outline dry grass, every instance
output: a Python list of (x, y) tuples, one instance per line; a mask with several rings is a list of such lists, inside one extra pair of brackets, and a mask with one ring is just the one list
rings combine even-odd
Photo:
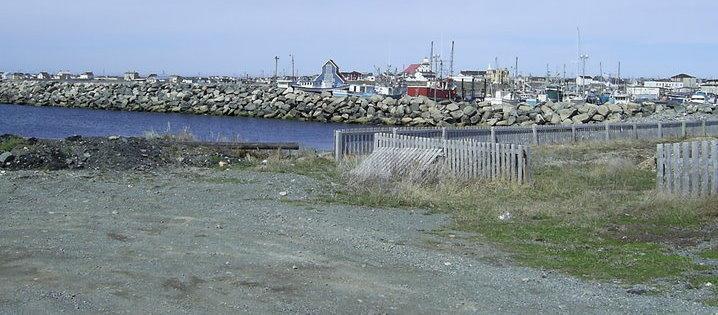
[[(698, 232), (707, 225), (715, 225), (718, 217), (718, 199), (678, 199), (656, 195), (655, 171), (653, 163), (656, 142), (620, 142), (540, 147), (534, 150), (533, 183), (529, 185), (519, 185), (503, 182), (480, 182), (464, 183), (448, 179), (428, 186), (406, 181), (392, 182), (356, 182), (350, 178), (343, 178), (344, 187), (332, 195), (325, 197), (325, 201), (380, 207), (422, 208), (451, 215), (455, 219), (452, 228), (475, 232), (515, 252), (517, 259), (529, 265), (562, 270), (580, 276), (595, 279), (616, 279), (628, 282), (642, 282), (657, 278), (678, 276), (694, 271), (695, 264), (689, 259), (673, 253), (672, 248), (694, 245), (706, 236)], [(507, 212), (511, 214), (511, 220), (500, 220), (499, 216)]]

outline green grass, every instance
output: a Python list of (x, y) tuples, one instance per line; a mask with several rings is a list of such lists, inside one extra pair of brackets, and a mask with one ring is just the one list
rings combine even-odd
[[(708, 249), (699, 253), (699, 257), (706, 259), (717, 260), (718, 260), (718, 249)], [(718, 282), (715, 283), (718, 284)]]
[[(554, 269), (585, 278), (600, 280), (618, 280), (624, 283), (646, 282), (659, 278), (681, 277), (700, 268), (688, 258), (670, 252), (670, 245), (679, 243), (706, 224), (715, 224), (718, 214), (717, 199), (685, 200), (657, 196), (655, 189), (655, 171), (644, 166), (654, 158), (655, 142), (618, 142), (546, 147), (536, 148), (532, 172), (534, 181), (530, 186), (502, 182), (484, 183), (479, 182), (458, 184), (449, 180), (435, 185), (421, 186), (406, 182), (384, 183), (356, 183), (349, 179), (343, 180), (344, 187), (331, 194), (320, 197), (323, 201), (375, 207), (420, 208), (451, 215), (453, 219), (452, 229), (475, 232), (513, 253), (517, 261), (529, 266)], [(500, 221), (498, 215), (510, 211), (512, 220)]]
[[(701, 278), (700, 274), (717, 271), (714, 267), (696, 264), (687, 256), (672, 252), (671, 248), (685, 248), (685, 244), (705, 240), (704, 226), (718, 224), (718, 198), (684, 199), (657, 195), (653, 162), (656, 142), (625, 142), (617, 142), (537, 147), (532, 152), (532, 184), (525, 185), (503, 182), (460, 182), (449, 179), (437, 183), (420, 185), (410, 182), (358, 182), (345, 174), (349, 165), (338, 165), (329, 159), (309, 156), (289, 159), (269, 158), (266, 166), (251, 166), (265, 171), (298, 173), (327, 183), (327, 190), (316, 201), (384, 208), (402, 208), (425, 209), (432, 213), (445, 213), (453, 218), (452, 223), (440, 229), (474, 232), (480, 240), (492, 242), (512, 254), (516, 261), (527, 266), (557, 270), (583, 278), (602, 281), (617, 280), (624, 284), (649, 283), (659, 279), (679, 279), (718, 285), (718, 279)], [(718, 259), (718, 249), (698, 254), (706, 259)], [(511, 213), (511, 220), (500, 220), (498, 216), (506, 212)], [(715, 296), (705, 302), (718, 305), (718, 291)]]
[(10, 151), (14, 149), (16, 147), (27, 144), (27, 142), (24, 138), (12, 136), (6, 138), (1, 141), (0, 142), (0, 152)]

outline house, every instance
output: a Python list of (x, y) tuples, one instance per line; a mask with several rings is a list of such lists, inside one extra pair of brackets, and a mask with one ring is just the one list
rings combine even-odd
[(662, 89), (658, 87), (648, 87), (636, 85), (637, 86), (630, 86), (626, 87), (626, 92), (635, 100), (657, 100), (660, 98)]
[(683, 87), (688, 88), (697, 88), (698, 86), (697, 78), (694, 77), (690, 75), (683, 73), (671, 77), (671, 81), (674, 82), (678, 82), (683, 83)]
[(421, 62), (416, 64), (411, 64), (401, 73), (404, 75), (407, 82), (420, 82), (424, 83), (430, 81), (436, 77), (435, 73), (431, 70), (431, 64), (428, 58), (423, 58)]
[(72, 73), (66, 70), (61, 70), (63, 71), (59, 71), (55, 76), (55, 79), (62, 80), (68, 80), (72, 79)]
[(339, 67), (333, 60), (329, 59), (322, 67), (322, 72), (312, 82), (311, 86), (304, 86), (295, 84), (294, 86), (305, 91), (316, 92), (331, 91), (337, 89), (347, 89), (347, 84), (346, 79), (340, 74)]
[(131, 71), (129, 72), (125, 72), (124, 75), (124, 80), (127, 81), (131, 81), (140, 80), (140, 76), (138, 72)]
[(181, 83), (182, 81), (182, 77), (178, 75), (171, 75), (169, 78), (169, 82), (173, 84)]
[(93, 72), (89, 71), (87, 71), (80, 74), (79, 79), (84, 80), (92, 80), (94, 79), (94, 75)]
[(486, 70), (485, 78), (494, 84), (503, 84), (508, 82), (509, 76), (510, 75), (509, 70), (505, 68), (497, 69), (490, 69), (490, 68)]
[(41, 72), (35, 77), (39, 80), (48, 80), (52, 79), (52, 76), (47, 72)]
[(700, 87), (700, 91), (701, 91), (708, 94), (714, 94), (718, 95), (718, 80), (711, 80), (704, 82)]
[(155, 83), (159, 82), (159, 79), (157, 74), (151, 74), (147, 76), (146, 81), (149, 83)]
[(643, 84), (644, 87), (655, 88), (660, 88), (670, 90), (678, 90), (684, 88), (684, 84), (685, 83), (676, 81), (668, 80), (650, 80), (648, 81), (644, 81)]
[(350, 81), (357, 81), (362, 80), (364, 76), (361, 72), (356, 71), (353, 71), (349, 72), (340, 72), (341, 75), (345, 80)]

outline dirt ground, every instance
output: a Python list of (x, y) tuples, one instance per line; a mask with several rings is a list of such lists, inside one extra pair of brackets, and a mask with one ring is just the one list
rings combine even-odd
[(146, 171), (36, 170), (1, 171), (0, 175), (0, 313), (53, 313), (60, 312), (167, 313), (290, 312), (313, 313), (652, 313), (713, 313), (717, 310), (665, 295), (635, 295), (616, 285), (586, 282), (551, 272), (519, 267), (491, 245), (465, 240), (472, 235), (450, 232), (448, 237), (431, 233), (448, 223), (448, 217), (416, 211), (315, 204), (308, 200), (322, 187), (315, 181), (301, 175), (203, 168), (177, 167)]

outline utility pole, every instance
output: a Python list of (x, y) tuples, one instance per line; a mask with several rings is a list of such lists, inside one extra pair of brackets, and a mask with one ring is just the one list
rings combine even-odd
[(433, 67), (434, 59), (434, 41), (431, 41), (430, 48), (430, 61), (429, 59), (430, 65), (430, 71), (433, 72), (434, 70), (434, 65)]
[(602, 62), (599, 62), (599, 65), (600, 77), (603, 82), (603, 73), (602, 66)]
[(621, 63), (619, 60), (618, 65), (618, 79), (617, 84), (619, 88), (619, 92), (620, 91), (621, 79)]
[(277, 80), (278, 76), (278, 65), (279, 57), (277, 56), (274, 57), (275, 63), (274, 76), (274, 80)]
[(453, 76), (454, 74), (454, 41), (452, 41), (451, 43), (451, 47), (450, 64), (450, 76)]
[(292, 80), (294, 80), (296, 75), (295, 72), (295, 67), (294, 56), (291, 52), (290, 54), (292, 70)]
[(515, 65), (514, 72), (515, 70), (514, 78), (516, 79), (518, 76), (518, 67), (519, 57), (515, 57)]

